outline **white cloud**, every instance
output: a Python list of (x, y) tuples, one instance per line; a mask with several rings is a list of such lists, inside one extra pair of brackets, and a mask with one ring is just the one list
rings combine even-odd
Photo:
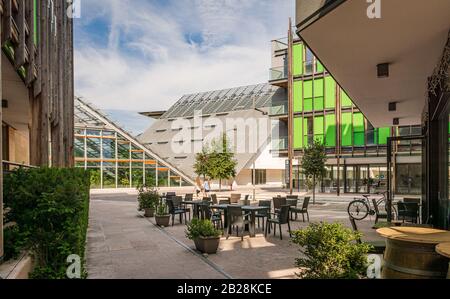
[[(83, 0), (82, 19), (76, 21), (75, 77), (76, 81), (76, 92), (100, 108), (138, 111), (167, 109), (184, 94), (266, 82), (270, 65), (270, 40), (284, 36), (287, 29), (288, 17), (294, 13), (294, 0), (205, 0), (145, 1), (101, 0), (91, 1)], [(192, 44), (184, 37), (190, 33), (201, 34), (204, 41), (200, 44)], [(95, 32), (95, 22), (107, 22), (109, 32)], [(105, 34), (103, 43), (97, 40)]]

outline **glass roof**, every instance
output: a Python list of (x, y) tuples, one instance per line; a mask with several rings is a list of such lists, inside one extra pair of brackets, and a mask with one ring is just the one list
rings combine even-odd
[(254, 100), (257, 108), (269, 107), (270, 103), (270, 100), (278, 88), (269, 84), (259, 84), (255, 85), (245, 86), (229, 89), (211, 91), (195, 94), (185, 95), (164, 114), (161, 118), (168, 118), (189, 117), (193, 116), (195, 111), (201, 110), (203, 114), (223, 113), (227, 112), (252, 109)]

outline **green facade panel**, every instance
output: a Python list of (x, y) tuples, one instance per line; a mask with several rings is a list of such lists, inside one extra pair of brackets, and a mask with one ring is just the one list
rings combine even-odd
[(303, 110), (302, 91), (303, 86), (303, 82), (301, 81), (294, 81), (293, 88), (293, 99), (294, 113), (297, 112), (302, 112)]
[(308, 120), (309, 119), (305, 118), (303, 120), (303, 126), (304, 138), (303, 147), (307, 147), (309, 145), (308, 138), (308, 134), (307, 136), (309, 128), (308, 124)]
[(320, 61), (318, 59), (317, 62), (317, 72), (319, 73), (324, 72), (324, 67)]
[(378, 129), (378, 144), (381, 145), (386, 145), (388, 137), (390, 137), (391, 133), (390, 135), (391, 131), (390, 128), (386, 127), (387, 128), (382, 128)]
[(304, 111), (307, 112), (313, 111), (313, 99), (311, 98), (305, 98), (304, 101)]
[(342, 107), (352, 107), (353, 103), (347, 94), (343, 91), (341, 91), (341, 103)]
[(293, 134), (294, 138), (294, 147), (295, 149), (299, 149), (303, 147), (303, 119), (301, 118), (294, 118), (294, 130)]
[(293, 74), (294, 76), (298, 76), (303, 74), (303, 44), (297, 44), (293, 46)]
[(320, 79), (315, 79), (314, 82), (314, 97), (323, 97), (324, 95), (324, 79), (322, 78)]
[(323, 135), (324, 133), (324, 117), (322, 116), (316, 116), (314, 119), (314, 135)]
[(342, 113), (342, 127), (341, 125), (342, 134), (341, 132), (342, 138), (342, 146), (352, 146), (352, 113)]
[(325, 79), (325, 108), (328, 109), (334, 109), (336, 105), (336, 84), (334, 80), (331, 76), (327, 76)]
[(325, 133), (326, 137), (326, 141), (325, 145), (328, 147), (335, 147), (336, 145), (336, 116), (333, 114), (328, 114), (326, 115), (325, 116), (325, 122), (326, 128)]
[(313, 96), (313, 81), (311, 80), (306, 80), (308, 81), (304, 81), (304, 98), (312, 98)]

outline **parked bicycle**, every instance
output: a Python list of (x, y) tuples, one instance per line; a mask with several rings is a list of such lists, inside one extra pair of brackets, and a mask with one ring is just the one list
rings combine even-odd
[[(373, 194), (363, 194), (362, 197), (364, 198), (357, 198), (351, 202), (350, 202), (347, 210), (350, 217), (354, 219), (359, 221), (365, 219), (368, 215), (372, 216), (376, 214), (375, 208), (372, 203), (370, 199)], [(375, 194), (383, 196), (376, 200), (377, 207), (380, 207), (383, 203), (386, 213), (387, 211), (387, 191)], [(397, 214), (395, 207), (392, 204), (391, 211), (393, 215)]]

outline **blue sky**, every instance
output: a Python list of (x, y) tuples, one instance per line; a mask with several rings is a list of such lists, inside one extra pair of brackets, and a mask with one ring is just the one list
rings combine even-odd
[(82, 0), (81, 18), (75, 20), (75, 76), (76, 94), (83, 97), (109, 114), (126, 128), (136, 134), (140, 133), (151, 124), (151, 120), (136, 114), (141, 111), (166, 110), (184, 94), (267, 82), (270, 65), (270, 40), (286, 36), (288, 19), (294, 15), (294, 0), (94, 0)]

